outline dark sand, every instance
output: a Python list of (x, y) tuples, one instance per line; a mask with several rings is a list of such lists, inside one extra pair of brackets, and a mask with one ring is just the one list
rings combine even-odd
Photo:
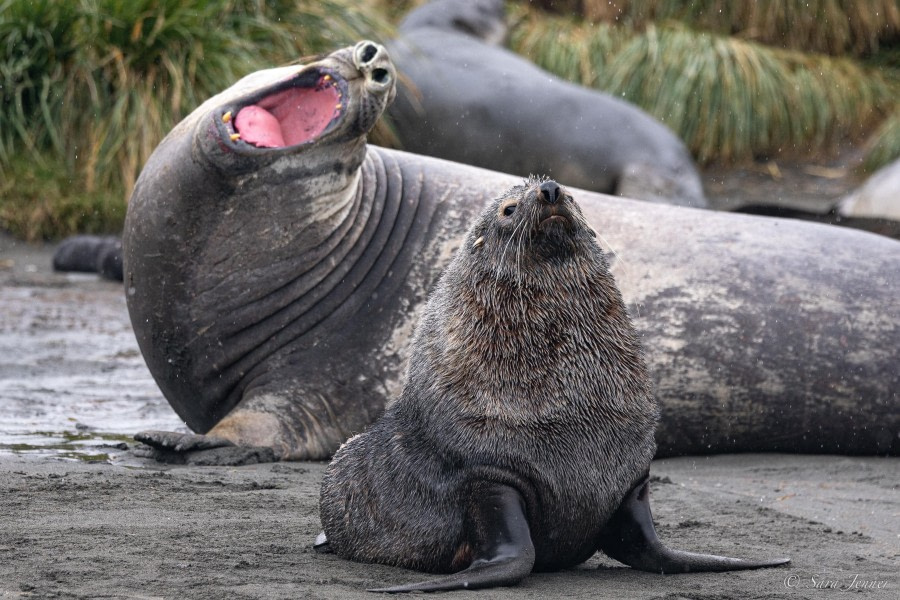
[[(121, 286), (91, 277), (50, 273), (51, 247), (32, 247), (0, 235), (0, 598), (363, 598), (367, 587), (419, 580), (423, 575), (389, 567), (358, 564), (314, 553), (310, 546), (319, 528), (317, 500), (322, 463), (281, 463), (229, 468), (165, 466), (134, 455), (129, 437), (138, 430), (184, 428), (162, 398), (140, 357), (127, 317)], [(793, 564), (778, 568), (736, 573), (665, 576), (636, 572), (600, 556), (569, 572), (532, 575), (516, 588), (456, 593), (456, 597), (507, 598), (836, 598), (853, 591), (874, 598), (900, 598), (900, 458), (851, 458), (836, 456), (738, 455), (664, 460), (654, 463), (653, 507), (661, 538), (676, 548), (746, 557), (791, 556)]]
[[(368, 587), (420, 580), (421, 574), (382, 566), (358, 564), (314, 553), (310, 545), (319, 529), (317, 498), (323, 463), (279, 463), (232, 468), (164, 467), (154, 464), (94, 464), (9, 455), (0, 458), (0, 598), (363, 598)], [(548, 574), (533, 574), (516, 587), (480, 592), (458, 592), (457, 597), (508, 598), (808, 598), (841, 597), (842, 591), (815, 589), (816, 582), (831, 581), (843, 589), (862, 582), (882, 588), (863, 591), (874, 598), (897, 598), (900, 591), (900, 531), (897, 459), (767, 455), (740, 455), (699, 459), (683, 458), (658, 461), (652, 467), (658, 479), (652, 493), (660, 537), (681, 548), (743, 556), (791, 556), (793, 564), (779, 568), (720, 574), (660, 575), (638, 572), (597, 556), (577, 569)]]

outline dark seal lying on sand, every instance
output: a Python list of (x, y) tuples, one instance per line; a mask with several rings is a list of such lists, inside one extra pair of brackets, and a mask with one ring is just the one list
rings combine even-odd
[(658, 412), (637, 336), (593, 232), (572, 197), (555, 182), (531, 179), (492, 202), (473, 225), (428, 302), (413, 343), (407, 383), (398, 401), (366, 432), (351, 439), (338, 450), (323, 479), (320, 508), (324, 532), (315, 545), (343, 557), (453, 575), (379, 591), (397, 592), (466, 589), (515, 584), (533, 570), (563, 569), (583, 562), (599, 550), (635, 568), (664, 573), (749, 569), (784, 564), (789, 560), (749, 561), (669, 550), (657, 539), (650, 513), (648, 483)]

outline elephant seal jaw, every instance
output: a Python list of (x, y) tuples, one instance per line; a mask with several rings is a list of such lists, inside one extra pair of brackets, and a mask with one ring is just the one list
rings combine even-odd
[(224, 172), (240, 172), (258, 168), (259, 163), (272, 163), (283, 157), (305, 153), (309, 148), (332, 144), (355, 145), (371, 128), (384, 109), (394, 99), (396, 72), (385, 48), (373, 42), (364, 41), (335, 52), (307, 65), (273, 69), (249, 76), (231, 88), (238, 94), (231, 97), (223, 94), (201, 123), (208, 132), (200, 137), (203, 154)]

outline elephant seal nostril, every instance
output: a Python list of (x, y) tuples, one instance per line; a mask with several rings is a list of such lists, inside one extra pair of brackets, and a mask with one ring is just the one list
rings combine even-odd
[(360, 57), (362, 64), (366, 64), (372, 61), (378, 52), (378, 48), (374, 44), (369, 44), (364, 46), (361, 52)]
[(378, 83), (383, 84), (388, 83), (390, 79), (390, 73), (385, 69), (381, 68), (377, 68), (372, 71), (372, 80)]

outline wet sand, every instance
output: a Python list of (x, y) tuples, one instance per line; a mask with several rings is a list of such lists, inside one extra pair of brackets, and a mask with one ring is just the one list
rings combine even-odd
[[(418, 580), (423, 575), (385, 566), (357, 564), (312, 552), (311, 543), (319, 528), (317, 500), (323, 463), (282, 463), (235, 467), (179, 467), (162, 465), (135, 455), (129, 437), (139, 430), (184, 428), (161, 396), (142, 361), (128, 321), (121, 286), (89, 276), (50, 273), (51, 247), (32, 247), (0, 235), (0, 598), (362, 598), (365, 588)], [(789, 566), (747, 572), (666, 576), (637, 572), (602, 557), (561, 573), (533, 574), (517, 587), (481, 592), (459, 592), (456, 597), (509, 598), (826, 598), (856, 590), (875, 598), (900, 598), (900, 458), (851, 458), (836, 456), (736, 455), (662, 460), (654, 463), (653, 508), (661, 538), (676, 548), (744, 557), (790, 556)]]

